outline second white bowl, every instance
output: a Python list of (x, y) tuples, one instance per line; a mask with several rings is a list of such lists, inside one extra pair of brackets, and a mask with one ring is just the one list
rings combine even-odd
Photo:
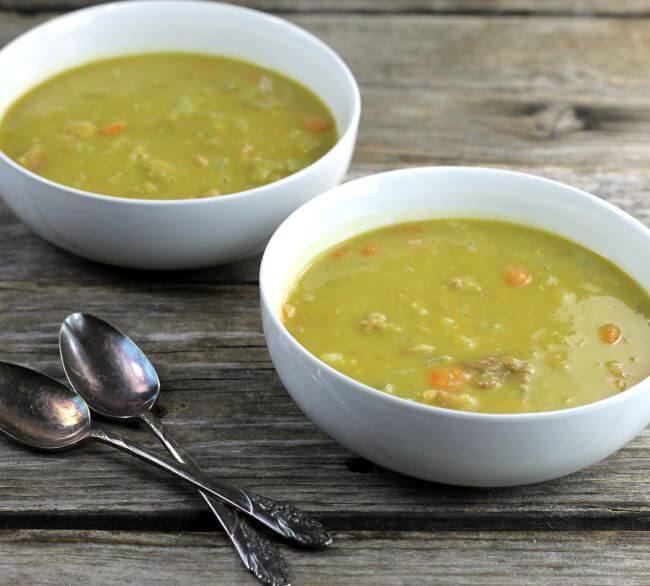
[(184, 269), (228, 262), (252, 255), (261, 250), (282, 220), (305, 201), (339, 183), (347, 171), (355, 143), (360, 113), (360, 93), (351, 72), (335, 52), (315, 37), (289, 22), (250, 9), (209, 2), (120, 2), (77, 11), (55, 19), (33, 29), (0, 50), (0, 116), (29, 88), (64, 70), (98, 59), (145, 52), (178, 51), (223, 55), (250, 61), (283, 73), (308, 87), (322, 98), (335, 116), (340, 135), (338, 142), (326, 155), (305, 169), (272, 184), (237, 194), (194, 200), (157, 201), (125, 199), (93, 194), (64, 186), (31, 173), (0, 152), (0, 195), (18, 218), (44, 238), (69, 251), (94, 260), (127, 267), (151, 269)]
[(411, 169), (371, 176), (342, 185), (304, 205), (283, 223), (272, 238), (263, 257), (260, 276), (261, 306), (265, 335), (276, 370), (294, 400), (320, 428), (349, 449), (386, 468), (428, 480), (468, 486), (508, 486), (543, 481), (577, 471), (612, 454), (639, 433), (650, 422), (650, 378), (613, 397), (581, 407), (542, 413), (499, 415), (454, 411), (412, 402), (366, 386), (334, 370), (302, 347), (285, 328), (279, 316), (286, 292), (308, 262), (321, 251), (350, 236), (388, 224), (442, 217), (474, 217), (498, 219), (526, 224), (560, 234), (609, 258), (648, 290), (650, 286), (650, 230), (625, 213), (591, 195), (565, 185), (529, 175), (498, 170), (456, 167)]

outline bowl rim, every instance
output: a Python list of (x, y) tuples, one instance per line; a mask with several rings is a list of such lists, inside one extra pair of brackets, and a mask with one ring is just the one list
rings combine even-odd
[(568, 417), (586, 415), (606, 409), (615, 404), (631, 400), (642, 392), (647, 392), (650, 385), (650, 375), (623, 392), (589, 403), (564, 409), (517, 413), (490, 413), (465, 411), (443, 408), (392, 395), (356, 380), (330, 366), (300, 344), (284, 325), (268, 300), (267, 274), (274, 245), (288, 225), (298, 221), (302, 215), (309, 214), (312, 207), (317, 207), (341, 190), (348, 190), (367, 182), (378, 181), (388, 175), (426, 174), (437, 171), (446, 172), (490, 174), (522, 178), (546, 184), (555, 189), (560, 189), (571, 198), (578, 198), (601, 209), (606, 213), (615, 215), (642, 232), (650, 243), (650, 229), (634, 217), (610, 203), (590, 193), (561, 182), (528, 173), (490, 167), (468, 166), (425, 166), (393, 170), (369, 175), (344, 183), (329, 190), (302, 205), (283, 221), (271, 238), (263, 254), (259, 274), (259, 284), (261, 308), (284, 339), (289, 341), (292, 349), (317, 368), (322, 369), (341, 383), (346, 392), (351, 391), (395, 408), (425, 414), (447, 417), (452, 419), (498, 423), (510, 422), (527, 423), (538, 420), (561, 419)]
[[(134, 206), (140, 205), (151, 206), (190, 206), (210, 202), (226, 200), (231, 201), (241, 198), (256, 196), (270, 189), (280, 188), (307, 175), (316, 167), (322, 165), (325, 160), (335, 156), (337, 150), (357, 132), (361, 114), (361, 98), (359, 86), (349, 67), (335, 50), (315, 35), (303, 28), (287, 20), (266, 12), (246, 7), (217, 1), (199, 0), (126, 0), (91, 6), (72, 11), (50, 19), (22, 33), (0, 49), (0, 55), (17, 44), (28, 42), (42, 34), (45, 29), (90, 13), (100, 15), (105, 12), (127, 11), (145, 6), (152, 10), (173, 4), (186, 9), (205, 7), (228, 13), (247, 13), (276, 26), (281, 26), (322, 51), (339, 67), (347, 85), (352, 91), (352, 102), (349, 122), (343, 131), (339, 131), (339, 135), (334, 145), (318, 159), (298, 171), (276, 181), (258, 187), (228, 194), (199, 198), (163, 199), (145, 199), (103, 194), (80, 189), (57, 182), (37, 174), (24, 167), (9, 157), (4, 151), (0, 148), (0, 160), (16, 171), (50, 188), (61, 190), (79, 198)], [(292, 80), (294, 79), (278, 69), (279, 73)], [(1, 123), (6, 111), (0, 118)]]

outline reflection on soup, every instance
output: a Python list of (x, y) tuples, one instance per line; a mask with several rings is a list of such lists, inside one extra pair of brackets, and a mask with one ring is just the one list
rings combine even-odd
[(98, 193), (126, 197), (154, 199), (199, 198), (241, 191), (273, 182), (304, 168), (325, 154), (338, 139), (333, 117), (321, 100), (298, 83), (277, 73), (248, 63), (225, 58), (192, 54), (146, 54), (91, 63), (48, 80), (25, 95), (10, 108), (0, 126), (0, 148), (10, 157), (35, 173), (63, 184)]
[(282, 318), (287, 328), (305, 348), (342, 373), (393, 395), (441, 407), (479, 412), (508, 413), (556, 410), (585, 404), (622, 392), (650, 374), (650, 300), (647, 292), (613, 264), (587, 249), (559, 237), (527, 227), (494, 221), (472, 220), (437, 220), (392, 226), (347, 240), (316, 258), (301, 275), (283, 305)]

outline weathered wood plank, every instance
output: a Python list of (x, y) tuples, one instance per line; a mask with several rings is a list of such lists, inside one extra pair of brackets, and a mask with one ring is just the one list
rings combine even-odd
[[(382, 0), (234, 0), (233, 3), (267, 11), (285, 13), (329, 13), (333, 12), (378, 14), (387, 13), (395, 14), (404, 13), (433, 14), (467, 14), (478, 13), (488, 15), (513, 14), (534, 15), (539, 14), (548, 15), (603, 16), (647, 16), (650, 11), (650, 2), (645, 0), (572, 0)], [(0, 0), (0, 9), (22, 11), (67, 10), (99, 4), (105, 0)]]
[[(456, 532), (444, 533), (390, 533), (337, 533), (335, 547), (325, 553), (283, 550), (293, 568), (296, 583), (304, 585), (390, 585), (425, 584), (448, 585), (494, 585), (527, 584), (533, 586), (569, 583), (576, 586), (625, 585), (647, 584), (650, 580), (648, 549), (650, 538), (645, 532), (513, 533)], [(85, 583), (101, 586), (117, 584), (160, 585), (255, 584), (254, 580), (241, 570), (231, 549), (220, 535), (84, 531), (0, 531), (0, 571), (4, 583), (54, 585)]]
[[(36, 366), (61, 378), (56, 349), (58, 325), (68, 312), (83, 309), (101, 314), (134, 335), (156, 362), (165, 388), (161, 405), (180, 440), (212, 471), (275, 497), (290, 498), (339, 529), (532, 528), (649, 528), (650, 498), (645, 488), (650, 477), (650, 433), (645, 433), (613, 458), (571, 478), (539, 486), (505, 490), (461, 490), (413, 481), (364, 463), (318, 432), (290, 400), (273, 371), (261, 336), (255, 283), (257, 261), (190, 273), (146, 274), (105, 267), (69, 256), (32, 236), (5, 210), (0, 215), (0, 357)], [(650, 23), (646, 20), (419, 17), (300, 15), (294, 19), (323, 37), (345, 56), (363, 84), (365, 107), (360, 143), (351, 176), (412, 164), (491, 163), (535, 172), (589, 189), (650, 223), (649, 113), (647, 105)], [(6, 527), (165, 528), (206, 529), (213, 525), (193, 492), (99, 445), (56, 456), (32, 454), (0, 438), (0, 524)], [(5, 14), (0, 20), (0, 44), (42, 19)]]

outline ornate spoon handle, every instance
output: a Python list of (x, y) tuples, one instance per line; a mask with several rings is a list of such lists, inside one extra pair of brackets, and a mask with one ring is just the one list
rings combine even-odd
[(323, 548), (332, 544), (332, 537), (319, 522), (291, 505), (275, 501), (241, 489), (223, 480), (211, 476), (186, 464), (165, 458), (135, 442), (129, 441), (111, 432), (97, 428), (92, 428), (89, 434), (89, 438), (105, 443), (150, 463), (192, 484), (201, 490), (229, 504), (242, 512), (251, 516), (277, 533), (306, 547)]
[[(267, 539), (252, 528), (236, 511), (220, 501), (211, 499), (204, 491), (198, 491), (227, 534), (239, 555), (245, 567), (263, 583), (272, 586), (290, 586), (290, 571), (286, 561)], [(141, 417), (160, 441), (173, 456), (178, 461), (198, 469), (198, 466), (188, 453), (181, 447), (167, 430), (160, 419), (150, 412), (146, 412)]]

